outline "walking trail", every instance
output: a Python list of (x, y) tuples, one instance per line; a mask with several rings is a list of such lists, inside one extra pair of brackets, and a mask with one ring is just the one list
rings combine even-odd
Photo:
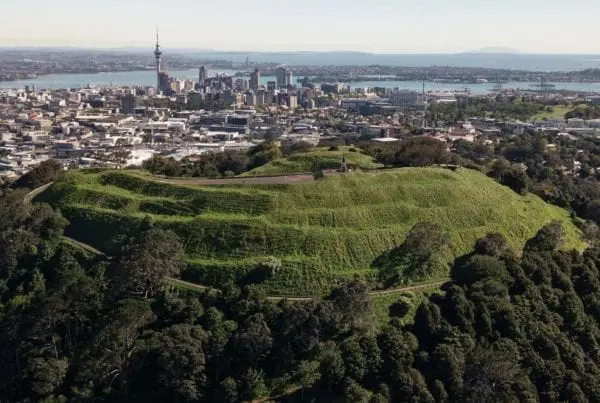
[[(253, 178), (238, 178), (246, 184), (285, 183), (314, 180), (312, 176), (306, 175), (294, 175), (292, 176)], [(368, 294), (374, 296), (408, 292), (415, 291), (445, 284), (448, 280), (440, 281), (439, 280), (420, 284), (400, 287), (392, 289), (373, 291)], [(236, 179), (213, 180), (205, 179), (156, 179), (161, 182), (176, 184), (192, 184), (201, 185), (230, 183)], [(168, 281), (172, 284), (210, 293), (216, 293), (220, 290), (207, 286), (189, 282), (179, 279), (169, 277)], [(106, 254), (89, 245), (68, 237), (62, 237), (67, 241), (93, 254), (106, 256)], [(267, 299), (273, 301), (280, 301), (286, 299), (290, 301), (301, 302), (307, 302), (315, 299), (318, 297), (296, 297), (274, 296), (268, 296)], [(25, 203), (31, 202), (36, 196), (40, 194), (53, 184), (52, 182), (35, 189), (27, 194), (24, 200)]]

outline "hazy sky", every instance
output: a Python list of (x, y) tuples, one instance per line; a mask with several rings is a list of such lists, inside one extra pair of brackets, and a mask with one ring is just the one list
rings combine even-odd
[(523, 52), (544, 53), (600, 53), (600, 26), (597, 21), (600, 10), (600, 0), (452, 0), (224, 0), (218, 1), (196, 0), (0, 0), (2, 7), (0, 15), (0, 46), (78, 46), (93, 47), (152, 46), (156, 22), (160, 26), (161, 43), (165, 49), (177, 47), (224, 50), (356, 50), (374, 52), (449, 53), (466, 51), (488, 47), (509, 47)]

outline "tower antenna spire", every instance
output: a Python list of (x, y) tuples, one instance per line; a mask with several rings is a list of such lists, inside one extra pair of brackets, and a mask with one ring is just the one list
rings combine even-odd
[(160, 50), (159, 39), (159, 34), (158, 25), (157, 23), (156, 30), (156, 45), (154, 53), (156, 63), (157, 85), (157, 89), (160, 89), (161, 85), (161, 63), (162, 51)]

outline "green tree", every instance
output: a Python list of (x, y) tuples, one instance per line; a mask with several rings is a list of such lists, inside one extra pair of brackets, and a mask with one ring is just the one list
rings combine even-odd
[(241, 393), (241, 398), (250, 400), (253, 399), (263, 398), (268, 396), (269, 392), (265, 384), (264, 377), (264, 372), (260, 370), (249, 368), (243, 375), (241, 379), (242, 386)]
[(207, 333), (199, 326), (182, 324), (170, 327), (162, 331), (157, 340), (158, 348), (157, 355), (158, 379), (162, 386), (173, 391), (175, 400), (192, 401), (199, 401), (203, 396), (206, 383), (204, 344), (207, 339)]
[(437, 223), (419, 222), (409, 231), (403, 244), (391, 251), (381, 256), (373, 264), (381, 270), (380, 277), (386, 286), (390, 286), (402, 283), (409, 279), (422, 279), (448, 270), (450, 239), (448, 235), (442, 231), (441, 227)]
[(172, 231), (154, 228), (141, 233), (125, 249), (117, 264), (117, 287), (134, 295), (146, 298), (155, 294), (164, 287), (167, 277), (178, 276), (185, 266), (185, 254), (179, 239)]
[(558, 221), (553, 221), (553, 222), (539, 230), (535, 237), (527, 242), (525, 248), (526, 251), (537, 251), (535, 252), (553, 251), (560, 247), (563, 239), (563, 231), (561, 223)]
[(50, 159), (42, 162), (27, 173), (14, 182), (13, 187), (20, 188), (36, 189), (41, 186), (57, 180), (63, 169), (62, 163), (54, 159)]

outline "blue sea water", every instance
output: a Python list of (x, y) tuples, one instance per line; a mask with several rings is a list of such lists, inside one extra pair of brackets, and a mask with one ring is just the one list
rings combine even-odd
[[(275, 62), (293, 65), (365, 65), (432, 66), (480, 67), (543, 71), (568, 71), (592, 68), (600, 68), (600, 56), (588, 55), (552, 55), (467, 53), (463, 54), (429, 55), (403, 54), (371, 54), (351, 52), (251, 53), (216, 52), (198, 52), (189, 54), (206, 59), (223, 59), (242, 62), (248, 57), (252, 62)], [(151, 70), (142, 71), (87, 74), (58, 74), (43, 76), (33, 80), (24, 80), (9, 82), (0, 82), (0, 88), (23, 88), (28, 85), (43, 89), (80, 88), (90, 85), (105, 86), (123, 86), (128, 85), (153, 86), (156, 82), (155, 72)], [(386, 87), (421, 91), (422, 81), (365, 81), (349, 84), (354, 88)], [(485, 93), (493, 88), (493, 84), (451, 84), (428, 82), (425, 90), (450, 91), (468, 89), (473, 93)], [(600, 83), (554, 83), (557, 89), (592, 92), (600, 92)], [(198, 69), (188, 69), (168, 72), (172, 77), (197, 79)], [(516, 82), (504, 84), (504, 88), (534, 89), (537, 83)], [(209, 70), (209, 76), (219, 73), (234, 74), (236, 70)], [(261, 80), (264, 85), (268, 81), (275, 81), (275, 77), (262, 76)]]

